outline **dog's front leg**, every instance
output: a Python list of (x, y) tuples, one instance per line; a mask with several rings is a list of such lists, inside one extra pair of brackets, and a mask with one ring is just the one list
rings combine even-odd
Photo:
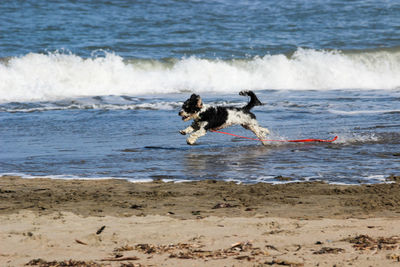
[(188, 127), (183, 130), (179, 131), (182, 135), (185, 135), (193, 132), (194, 131), (199, 129), (199, 127), (197, 123), (195, 122), (193, 122), (191, 126)]
[(183, 130), (178, 131), (181, 133), (179, 134), (185, 135), (190, 133), (194, 131), (194, 128), (191, 126), (188, 127)]
[(192, 145), (196, 142), (198, 138), (205, 135), (207, 131), (206, 130), (205, 128), (206, 124), (202, 124), (204, 125), (200, 125), (200, 128), (190, 135), (187, 139), (187, 144)]

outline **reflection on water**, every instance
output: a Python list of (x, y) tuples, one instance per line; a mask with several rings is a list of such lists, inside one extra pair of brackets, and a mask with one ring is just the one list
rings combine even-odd
[(183, 163), (185, 174), (190, 177), (198, 177), (218, 179), (237, 179), (238, 173), (246, 172), (248, 173), (252, 172), (257, 174), (264, 169), (263, 161), (258, 160), (262, 157), (266, 157), (271, 153), (271, 149), (267, 147), (257, 145), (255, 146), (250, 146), (230, 147), (219, 150), (188, 152), (184, 154), (184, 161)]

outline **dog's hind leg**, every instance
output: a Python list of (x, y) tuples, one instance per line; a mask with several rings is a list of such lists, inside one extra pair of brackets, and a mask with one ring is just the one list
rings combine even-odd
[(270, 134), (270, 131), (266, 128), (260, 127), (259, 125), (260, 130), (265, 134), (265, 136)]
[(254, 123), (246, 124), (242, 124), (242, 128), (243, 127), (252, 131), (263, 144), (263, 145), (267, 145), (268, 143), (269, 142), (263, 140), (267, 137), (265, 136), (270, 133), (268, 129), (264, 128), (259, 126), (257, 122), (252, 122)]

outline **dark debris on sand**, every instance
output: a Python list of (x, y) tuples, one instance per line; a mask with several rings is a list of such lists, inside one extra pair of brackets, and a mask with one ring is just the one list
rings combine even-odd
[(25, 264), (27, 266), (51, 267), (102, 267), (107, 265), (97, 263), (93, 261), (78, 261), (74, 260), (54, 261), (46, 261), (42, 259), (38, 258), (40, 259), (34, 259)]
[[(29, 266), (48, 267), (102, 267), (111, 266), (108, 264), (100, 264), (93, 261), (79, 261), (75, 260), (53, 261), (48, 261), (38, 258), (40, 259), (34, 259), (28, 262), (25, 266)], [(139, 264), (141, 263), (122, 262), (119, 267), (142, 267), (145, 265)]]
[(166, 253), (169, 254), (169, 258), (188, 259), (224, 259), (230, 257), (239, 260), (245, 260), (250, 261), (254, 259), (254, 256), (262, 255), (267, 256), (268, 254), (267, 252), (255, 247), (249, 242), (238, 242), (225, 249), (211, 250), (203, 250), (203, 246), (194, 244), (181, 243), (165, 245), (142, 244), (138, 244), (133, 246), (126, 245), (122, 247), (114, 249), (114, 252), (118, 252), (135, 250), (145, 254), (162, 254)]
[(341, 248), (322, 247), (320, 250), (313, 252), (313, 254), (336, 254), (345, 252), (345, 250)]
[(367, 235), (358, 235), (358, 236), (345, 239), (344, 241), (347, 241), (353, 244), (353, 247), (357, 250), (392, 250), (399, 249), (400, 247), (400, 237), (398, 236), (386, 237), (382, 237), (374, 238)]

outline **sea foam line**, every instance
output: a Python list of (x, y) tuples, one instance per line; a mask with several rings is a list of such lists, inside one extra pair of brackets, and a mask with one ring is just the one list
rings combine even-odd
[(310, 49), (299, 49), (292, 55), (267, 55), (250, 59), (222, 60), (203, 59), (192, 57), (167, 62), (159, 60), (129, 60), (112, 53), (106, 53), (104, 57), (82, 58), (76, 55), (56, 53), (42, 54), (33, 53), (0, 61), (0, 103), (12, 102), (51, 101), (68, 98), (110, 95), (137, 95), (177, 93), (191, 91), (198, 92), (233, 93), (244, 88), (255, 90), (265, 89), (316, 90), (343, 89), (395, 89), (400, 87), (400, 50), (356, 53), (343, 53), (336, 51), (318, 51)]

